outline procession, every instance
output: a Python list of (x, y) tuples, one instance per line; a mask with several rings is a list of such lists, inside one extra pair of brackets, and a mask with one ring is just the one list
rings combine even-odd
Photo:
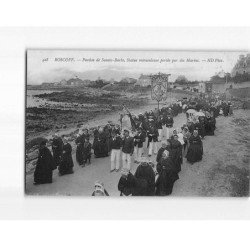
[[(226, 101), (221, 95), (211, 94), (177, 100), (173, 103), (166, 105), (159, 109), (149, 110), (143, 113), (133, 114), (124, 106), (119, 118), (120, 124), (110, 121), (104, 126), (98, 126), (91, 134), (86, 127), (81, 128), (74, 143), (76, 144), (76, 151), (75, 155), (78, 167), (73, 163), (72, 146), (66, 136), (61, 137), (56, 133), (54, 133), (51, 150), (46, 145), (46, 140), (42, 141), (40, 145), (38, 158), (34, 175), (34, 185), (49, 183), (53, 183), (52, 176), (54, 170), (58, 168), (58, 176), (74, 174), (74, 168), (84, 168), (91, 165), (97, 158), (104, 158), (108, 157), (110, 162), (110, 169), (109, 174), (111, 175), (115, 172), (119, 172), (121, 177), (117, 179), (117, 190), (120, 196), (166, 196), (171, 195), (174, 184), (179, 178), (179, 173), (181, 172), (184, 159), (191, 165), (202, 160), (203, 156), (203, 145), (207, 136), (214, 136), (216, 128), (216, 118), (219, 116), (227, 117), (233, 114), (233, 108), (231, 102)], [(97, 179), (93, 185), (93, 191), (92, 196), (109, 196), (109, 191), (105, 189), (105, 183)], [(175, 124), (173, 118), (181, 114), (185, 114), (186, 118), (186, 124)]]

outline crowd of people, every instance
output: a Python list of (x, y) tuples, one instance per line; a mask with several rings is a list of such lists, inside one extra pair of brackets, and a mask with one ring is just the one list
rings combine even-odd
[[(110, 157), (110, 173), (121, 171), (121, 176), (118, 182), (118, 189), (121, 196), (162, 196), (171, 195), (175, 181), (179, 179), (179, 174), (181, 170), (184, 158), (191, 164), (201, 161), (203, 156), (203, 139), (207, 136), (213, 136), (216, 128), (216, 118), (220, 115), (227, 116), (233, 114), (232, 104), (223, 100), (220, 96), (212, 95), (202, 96), (192, 98), (179, 100), (169, 105), (165, 105), (160, 109), (151, 110), (137, 115), (133, 115), (127, 110), (120, 118), (120, 124), (115, 124), (109, 120), (107, 125), (103, 127), (97, 127), (93, 132), (93, 143), (89, 142), (91, 136), (87, 128), (82, 129), (75, 140), (76, 146), (76, 160), (80, 167), (84, 167), (91, 162), (92, 151), (96, 158)], [(61, 138), (58, 134), (54, 134), (52, 142), (52, 154), (46, 145), (46, 141), (42, 142), (39, 149), (39, 154), (34, 175), (34, 184), (51, 183), (53, 170), (58, 169), (60, 175), (72, 174), (74, 166), (72, 156), (72, 147), (67, 137)], [(100, 180), (95, 183), (95, 189), (92, 195), (97, 196), (101, 195), (106, 196), (109, 194)], [(174, 117), (181, 113), (185, 113), (187, 118), (187, 122), (178, 128), (174, 122)], [(137, 167), (133, 172), (132, 165), (132, 158)]]

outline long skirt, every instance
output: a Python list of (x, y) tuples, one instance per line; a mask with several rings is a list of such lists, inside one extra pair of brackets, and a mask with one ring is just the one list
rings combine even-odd
[(155, 195), (158, 196), (166, 196), (171, 194), (172, 192), (175, 181), (179, 179), (179, 177), (177, 173), (170, 174), (170, 175), (164, 171), (162, 171), (159, 176), (156, 182), (156, 190)]
[(76, 151), (76, 158), (77, 162), (79, 165), (83, 165), (84, 161), (83, 152), (83, 145), (81, 144), (77, 146)]
[(193, 163), (197, 162), (202, 160), (203, 150), (201, 145), (195, 144), (191, 144), (188, 149), (187, 155), (186, 157), (188, 162)]
[(108, 149), (107, 142), (105, 141), (101, 141), (97, 142), (93, 145), (95, 145), (94, 148), (94, 153), (96, 158), (107, 157), (108, 155)]
[(34, 182), (37, 184), (39, 184), (52, 183), (52, 177), (53, 173), (52, 170), (45, 170), (40, 168), (36, 168), (35, 172), (34, 173)]
[(60, 164), (58, 170), (59, 168), (59, 174), (61, 175), (72, 174), (73, 172), (73, 165), (74, 167), (72, 156), (70, 155), (66, 155), (68, 156), (64, 156), (63, 155), (62, 160)]

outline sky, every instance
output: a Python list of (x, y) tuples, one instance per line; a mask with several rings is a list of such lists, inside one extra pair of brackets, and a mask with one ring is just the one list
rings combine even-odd
[(77, 76), (82, 79), (86, 79), (95, 80), (99, 77), (109, 80), (112, 78), (119, 81), (124, 77), (130, 77), (137, 78), (142, 74), (152, 74), (160, 72), (164, 73), (171, 74), (169, 80), (174, 81), (179, 75), (183, 75), (192, 81), (196, 80), (200, 81), (205, 80), (209, 80), (211, 76), (221, 71), (230, 72), (241, 54), (247, 55), (246, 51), (243, 52), (239, 51), (235, 52), (231, 51), (227, 52), (189, 51), (106, 51), (62, 50), (28, 50), (27, 55), (27, 84), (40, 84), (44, 82), (55, 82), (64, 79), (68, 80), (73, 77)]

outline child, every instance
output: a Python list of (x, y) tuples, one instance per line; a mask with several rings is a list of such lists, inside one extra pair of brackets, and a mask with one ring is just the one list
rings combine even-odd
[(83, 150), (83, 163), (82, 167), (84, 167), (87, 162), (87, 160), (90, 165), (91, 163), (91, 150), (92, 146), (90, 142), (89, 141), (89, 137), (86, 137), (85, 140)]
[(102, 182), (98, 181), (96, 181), (94, 187), (94, 193), (93, 191), (92, 196), (109, 196), (109, 195), (105, 188), (104, 189), (104, 184)]

